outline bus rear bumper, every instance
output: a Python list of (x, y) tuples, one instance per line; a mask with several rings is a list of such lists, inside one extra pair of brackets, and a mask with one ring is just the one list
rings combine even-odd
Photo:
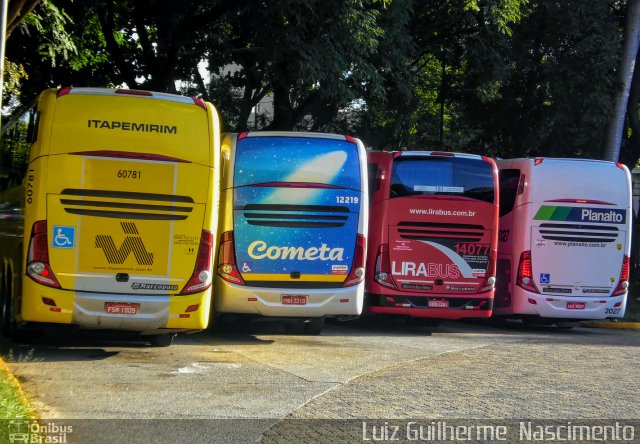
[(492, 310), (454, 310), (440, 309), (418, 308), (387, 307), (373, 306), (369, 306), (366, 310), (370, 313), (397, 315), (409, 316), (415, 318), (427, 318), (450, 319), (475, 318), (487, 318), (491, 316)]
[[(250, 314), (269, 317), (328, 317), (359, 316), (362, 312), (364, 297), (364, 283), (352, 287), (317, 289), (308, 289), (249, 287), (236, 285), (217, 279), (215, 288), (216, 296), (215, 308), (217, 313)], [(303, 305), (293, 305), (283, 304), (282, 300), (284, 295), (297, 295), (306, 296), (307, 303)]]
[[(210, 290), (186, 296), (114, 294), (104, 293), (77, 292), (45, 287), (28, 279), (24, 280), (21, 310), (21, 321), (39, 323), (72, 324), (82, 328), (131, 331), (144, 333), (201, 330), (207, 327), (210, 307)], [(136, 313), (107, 313), (107, 305), (113, 306), (128, 307)]]
[(601, 297), (587, 297), (544, 295), (524, 291), (518, 297), (513, 299), (514, 304), (513, 313), (518, 314), (533, 315), (545, 318), (560, 318), (580, 320), (598, 320), (610, 318), (620, 318), (624, 317), (626, 307), (627, 295), (617, 296), (613, 297), (609, 296)]
[[(419, 318), (459, 319), (466, 318), (486, 318), (492, 316), (493, 298), (493, 293), (489, 292), (476, 297), (449, 297), (434, 295), (425, 296), (403, 295), (389, 295), (367, 294), (367, 312), (371, 313), (403, 315)], [(438, 307), (430, 306), (438, 304)]]

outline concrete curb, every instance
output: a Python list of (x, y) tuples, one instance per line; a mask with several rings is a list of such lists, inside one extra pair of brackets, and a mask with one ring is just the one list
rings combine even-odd
[(582, 327), (592, 328), (615, 329), (640, 329), (640, 322), (624, 322), (596, 321), (586, 321), (581, 323)]
[(23, 405), (30, 413), (29, 419), (37, 419), (37, 415), (35, 410), (28, 399), (19, 382), (13, 374), (2, 358), (0, 358), (0, 373), (5, 374), (9, 382), (15, 389), (20, 401)]

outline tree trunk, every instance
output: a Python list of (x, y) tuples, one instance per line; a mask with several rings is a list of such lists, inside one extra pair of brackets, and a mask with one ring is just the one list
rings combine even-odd
[(614, 99), (614, 104), (612, 116), (608, 127), (604, 153), (604, 160), (618, 161), (620, 153), (620, 149), (631, 83), (634, 71), (636, 57), (640, 41), (640, 0), (630, 0), (628, 7), (624, 39), (624, 47), (618, 75), (618, 87)]
[[(631, 133), (624, 147), (620, 154), (620, 161), (632, 169), (640, 158), (640, 117), (639, 113), (640, 97), (640, 69), (635, 69), (629, 94), (627, 109), (627, 117), (628, 127)], [(640, 50), (636, 57), (636, 67), (640, 62)]]

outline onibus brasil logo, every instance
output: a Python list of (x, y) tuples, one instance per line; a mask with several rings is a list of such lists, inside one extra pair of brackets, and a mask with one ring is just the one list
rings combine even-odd
[(8, 426), (8, 432), (9, 443), (23, 443), (27, 444), (32, 443), (39, 443), (62, 444), (67, 443), (67, 435), (73, 433), (73, 426), (69, 425), (60, 425), (53, 422), (49, 423), (41, 423), (35, 420), (19, 419), (9, 421)]

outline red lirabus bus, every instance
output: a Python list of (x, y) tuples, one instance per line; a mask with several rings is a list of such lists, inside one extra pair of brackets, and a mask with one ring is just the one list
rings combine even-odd
[(366, 272), (367, 312), (393, 314), (420, 318), (442, 318), (489, 317), (492, 313), (496, 269), (498, 226), (498, 175), (495, 161), (483, 156), (445, 152), (372, 152), (368, 154), (371, 201), (369, 229), (370, 247), (368, 251)]

